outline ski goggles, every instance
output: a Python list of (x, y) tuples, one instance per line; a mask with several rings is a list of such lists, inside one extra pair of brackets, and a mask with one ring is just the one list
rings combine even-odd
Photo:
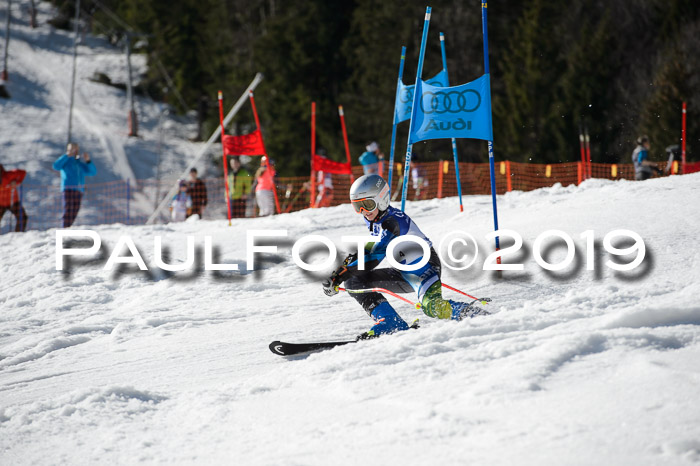
[(373, 199), (367, 198), (363, 198), (365, 199), (352, 200), (351, 203), (354, 209), (358, 213), (366, 212), (370, 213), (377, 209), (377, 204)]

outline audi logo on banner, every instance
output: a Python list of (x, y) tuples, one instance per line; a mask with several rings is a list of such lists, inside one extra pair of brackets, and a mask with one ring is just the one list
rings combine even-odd
[(439, 114), (451, 113), (453, 114), (473, 112), (477, 110), (481, 104), (481, 95), (476, 90), (470, 89), (466, 89), (461, 91), (454, 90), (446, 91), (427, 91), (423, 93), (419, 103), (424, 114)]
[(416, 86), (404, 86), (401, 93), (400, 94), (400, 101), (403, 103), (412, 103), (414, 95), (414, 87)]

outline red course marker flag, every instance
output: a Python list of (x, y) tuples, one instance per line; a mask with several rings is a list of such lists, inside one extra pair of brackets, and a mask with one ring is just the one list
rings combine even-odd
[(236, 136), (224, 135), (223, 142), (225, 155), (249, 155), (253, 156), (266, 154), (261, 134), (259, 129), (258, 129), (249, 134)]

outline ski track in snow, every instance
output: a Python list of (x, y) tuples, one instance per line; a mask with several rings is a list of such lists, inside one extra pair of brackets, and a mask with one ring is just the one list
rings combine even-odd
[[(271, 354), (267, 347), (271, 340), (310, 341), (346, 339), (369, 329), (371, 321), (350, 296), (323, 296), (320, 274), (305, 273), (291, 262), (291, 244), (306, 234), (323, 234), (338, 245), (340, 261), (349, 248), (339, 237), (364, 234), (363, 223), (348, 205), (257, 219), (194, 222), (151, 226), (102, 225), (93, 228), (102, 236), (102, 252), (95, 257), (65, 258), (66, 272), (55, 270), (55, 230), (0, 235), (0, 464), (55, 464), (134, 463), (295, 465), (362, 464), (676, 465), (700, 463), (700, 367), (700, 250), (695, 246), (700, 220), (700, 174), (641, 182), (592, 180), (573, 186), (509, 193), (498, 198), (501, 227), (519, 231), (527, 246), (506, 261), (525, 263), (525, 272), (505, 272), (503, 280), (479, 269), (491, 244), (483, 239), (493, 226), (489, 196), (465, 196), (465, 213), (456, 214), (456, 198), (407, 203), (407, 211), (436, 245), (452, 230), (466, 230), (479, 240), (480, 260), (466, 272), (444, 271), (443, 281), (478, 296), (491, 296), (494, 315), (458, 323), (433, 320), (397, 300), (389, 299), (408, 322), (421, 317), (421, 329), (288, 360)], [(33, 182), (57, 184), (50, 166), (62, 144), (68, 74), (58, 73), (69, 63), (71, 42), (68, 33), (31, 30), (20, 20), (11, 47), (11, 91), (21, 89), (23, 97), (4, 103), (0, 143), (12, 162), (27, 160)], [(107, 70), (115, 81), (124, 68), (118, 53), (105, 45), (81, 71), (75, 127), (84, 145), (94, 144), (102, 181), (149, 174), (148, 162), (129, 164), (127, 148), (148, 143), (124, 138), (126, 106), (123, 92), (85, 81), (95, 69)], [(611, 230), (624, 228), (640, 233), (647, 247), (647, 259), (637, 272), (619, 274), (605, 267), (602, 237)], [(576, 241), (577, 261), (566, 271), (548, 273), (536, 266), (531, 251), (535, 238), (548, 228), (565, 230)], [(267, 243), (280, 245), (277, 254), (257, 254), (255, 271), (246, 270), (246, 231), (287, 228), (290, 236)], [(186, 235), (196, 236), (196, 270), (171, 274), (154, 268), (153, 235), (161, 235), (171, 264), (186, 262)], [(109, 273), (102, 269), (120, 236), (131, 236), (150, 270), (145, 272), (126, 264)], [(218, 263), (237, 264), (240, 271), (212, 272), (203, 271), (203, 236), (212, 236)], [(596, 271), (586, 271), (583, 231), (593, 229), (596, 237)], [(181, 154), (164, 162), (168, 172), (184, 167), (189, 143), (171, 141), (170, 150)], [(153, 141), (158, 107), (138, 101), (146, 116), (141, 128)], [(552, 248), (549, 262), (563, 260), (564, 250)], [(49, 16), (49, 7), (40, 3), (42, 24)], [(32, 129), (42, 117), (46, 123), (40, 133)], [(184, 128), (172, 121), (173, 132)]]

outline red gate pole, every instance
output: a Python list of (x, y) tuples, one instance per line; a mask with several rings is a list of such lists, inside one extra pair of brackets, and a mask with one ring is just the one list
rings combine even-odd
[(315, 102), (312, 102), (311, 113), (311, 177), (310, 200), (310, 207), (314, 209), (315, 205), (316, 177), (313, 163), (314, 161), (316, 150), (315, 124), (316, 106)]
[[(582, 164), (586, 164), (585, 147), (585, 138), (583, 132), (582, 126), (580, 124), (579, 127), (579, 136), (580, 146), (581, 160)], [(582, 174), (579, 174), (579, 185), (581, 182), (582, 178)]]
[(223, 98), (222, 91), (218, 91), (219, 114), (220, 118), (222, 151), (224, 174), (224, 180), (226, 197), (227, 211), (228, 223), (231, 227), (231, 214), (230, 201), (228, 179), (228, 166), (226, 157), (226, 153), (224, 143), (224, 138), (225, 134), (224, 129), (223, 102)]
[(582, 162), (577, 162), (577, 186), (581, 184), (582, 180)]
[[(341, 123), (342, 130), (345, 149), (347, 162), (351, 167), (351, 156), (349, 146), (347, 133), (344, 115), (344, 111), (342, 105), (338, 107), (339, 115)], [(351, 171), (350, 175), (351, 184), (355, 181)]]
[(507, 191), (510, 192), (512, 191), (512, 179), (511, 172), (510, 161), (506, 161), (505, 163), (506, 171), (506, 179)]
[(682, 109), (682, 148), (681, 152), (682, 156), (681, 158), (682, 164), (681, 174), (685, 174), (686, 158), (686, 102), (683, 102)]
[[(250, 99), (255, 121), (258, 130), (260, 134), (261, 143), (266, 160), (266, 169), (270, 174), (270, 158), (266, 151), (260, 123), (254, 99), (254, 94), (252, 89), (249, 94)], [(279, 201), (276, 188), (273, 176), (273, 184), (272, 182), (273, 192), (277, 213), (280, 214), (281, 212)]]

